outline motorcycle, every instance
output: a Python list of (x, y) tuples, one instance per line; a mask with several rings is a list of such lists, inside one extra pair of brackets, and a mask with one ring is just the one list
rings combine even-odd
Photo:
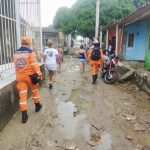
[(101, 70), (101, 76), (104, 80), (104, 82), (108, 84), (112, 84), (116, 83), (117, 79), (118, 81), (118, 76), (116, 68), (117, 62), (118, 64), (119, 57), (114, 54), (109, 54), (108, 52), (105, 54), (108, 54), (104, 56), (104, 64)]

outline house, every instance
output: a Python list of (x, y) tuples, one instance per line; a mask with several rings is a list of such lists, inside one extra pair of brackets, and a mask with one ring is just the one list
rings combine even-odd
[(51, 39), (53, 42), (53, 47), (57, 48), (59, 43), (59, 34), (58, 30), (57, 30), (52, 26), (48, 26), (50, 27), (43, 27), (42, 29), (43, 43), (43, 48), (47, 47), (47, 43), (48, 39)]
[(127, 16), (119, 20), (113, 22), (107, 25), (103, 30), (106, 34), (106, 47), (107, 49), (109, 45), (109, 41), (111, 41), (113, 43), (115, 52), (116, 54), (121, 56), (124, 60), (129, 61), (144, 61), (145, 59), (145, 54), (147, 50), (150, 50), (150, 3), (146, 3), (140, 7), (135, 11)]

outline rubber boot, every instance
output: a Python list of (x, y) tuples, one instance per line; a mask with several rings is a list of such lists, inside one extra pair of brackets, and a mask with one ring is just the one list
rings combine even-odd
[(22, 123), (26, 123), (28, 119), (28, 117), (27, 110), (23, 111), (22, 112)]
[(95, 84), (96, 82), (96, 76), (95, 75), (91, 76), (93, 77), (93, 81), (92, 84)]
[(49, 84), (49, 89), (52, 89), (53, 87), (53, 85), (51, 84)]
[(98, 76), (96, 73), (95, 78), (97, 81)]
[(42, 109), (42, 105), (39, 103), (35, 103), (35, 112), (38, 112)]

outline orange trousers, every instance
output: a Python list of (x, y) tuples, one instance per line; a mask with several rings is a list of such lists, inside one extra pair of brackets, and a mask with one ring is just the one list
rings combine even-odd
[(20, 99), (19, 100), (20, 110), (23, 111), (27, 110), (27, 96), (28, 88), (30, 88), (32, 92), (32, 98), (34, 102), (35, 103), (39, 103), (40, 101), (40, 97), (38, 88), (38, 84), (33, 85), (29, 76), (25, 77), (27, 78), (16, 80), (18, 81), (17, 86), (17, 87), (19, 94)]
[(100, 65), (101, 64), (96, 64), (92, 63), (91, 65), (91, 69), (92, 75), (95, 75), (99, 73)]

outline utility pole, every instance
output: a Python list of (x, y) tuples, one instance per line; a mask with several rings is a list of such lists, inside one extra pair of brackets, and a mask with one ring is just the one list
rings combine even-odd
[(99, 27), (99, 13), (100, 7), (99, 9), (100, 0), (96, 0), (96, 19), (95, 32), (95, 39), (99, 38), (98, 37)]

